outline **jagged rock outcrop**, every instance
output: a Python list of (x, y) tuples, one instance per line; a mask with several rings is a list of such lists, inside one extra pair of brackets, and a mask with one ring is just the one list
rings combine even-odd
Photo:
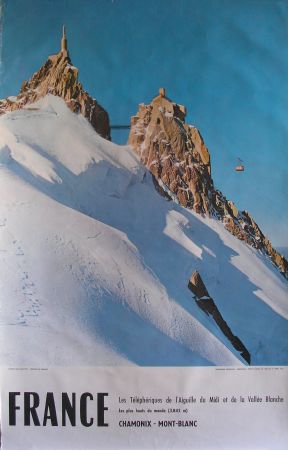
[(209, 193), (211, 189), (211, 178), (210, 155), (198, 130), (195, 128), (185, 124), (185, 107), (175, 104), (165, 96), (162, 90), (160, 95), (154, 98), (150, 105), (141, 104), (137, 115), (131, 119), (131, 130), (129, 138), (129, 142), (140, 155), (141, 159), (158, 181), (168, 188), (183, 206), (192, 208), (199, 212), (209, 212)]
[(194, 295), (195, 300), (200, 309), (204, 311), (206, 315), (211, 316), (224, 335), (226, 336), (236, 350), (240, 352), (241, 355), (248, 364), (252, 363), (251, 362), (251, 356), (249, 352), (245, 346), (239, 338), (233, 334), (232, 330), (224, 319), (213, 299), (211, 298), (203, 281), (198, 271), (194, 271), (188, 283), (188, 287)]
[(108, 113), (83, 89), (82, 85), (78, 80), (78, 69), (72, 63), (67, 50), (67, 42), (63, 36), (62, 41), (62, 50), (57, 54), (51, 55), (38, 72), (35, 73), (29, 81), (24, 81), (17, 97), (9, 97), (0, 101), (0, 115), (8, 111), (24, 108), (23, 107), (34, 102), (48, 94), (51, 94), (63, 98), (71, 110), (76, 113), (81, 113), (91, 124), (97, 133), (106, 139), (110, 139), (110, 129)]
[(232, 201), (227, 200), (219, 190), (215, 189), (211, 173), (211, 164), (209, 152), (199, 131), (194, 127), (185, 123), (186, 110), (184, 106), (174, 103), (165, 96), (165, 90), (161, 88), (158, 95), (148, 105), (140, 104), (138, 113), (131, 118), (131, 128), (129, 138), (129, 142), (138, 154), (145, 166), (149, 169), (158, 185), (159, 192), (179, 202), (182, 206), (193, 209), (198, 213), (216, 217), (224, 223), (226, 229), (241, 240), (266, 254), (286, 278), (288, 278), (288, 261), (276, 251), (247, 211), (239, 212), (237, 208)]

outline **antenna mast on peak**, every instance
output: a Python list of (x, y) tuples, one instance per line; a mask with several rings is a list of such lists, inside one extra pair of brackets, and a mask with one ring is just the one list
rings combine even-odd
[(68, 52), (67, 38), (66, 33), (66, 29), (64, 24), (63, 26), (63, 30), (61, 42), (61, 52)]

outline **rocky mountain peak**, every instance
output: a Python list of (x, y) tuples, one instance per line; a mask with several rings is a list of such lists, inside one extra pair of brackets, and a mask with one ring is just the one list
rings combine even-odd
[(140, 104), (138, 114), (131, 119), (131, 130), (129, 138), (129, 142), (139, 154), (142, 160), (161, 185), (165, 186), (170, 192), (183, 206), (191, 208), (200, 213), (209, 213), (209, 194), (213, 183), (211, 177), (210, 154), (199, 132), (196, 128), (185, 123), (186, 107), (173, 102), (167, 97), (164, 89), (160, 88), (159, 95), (155, 97), (149, 105)]
[(288, 261), (274, 249), (259, 227), (247, 211), (240, 212), (232, 201), (228, 200), (219, 190), (215, 189), (211, 173), (211, 165), (210, 154), (198, 129), (185, 123), (186, 113), (186, 108), (174, 102), (167, 97), (164, 88), (160, 88), (159, 95), (153, 98), (150, 104), (140, 104), (137, 114), (131, 118), (131, 128), (129, 138), (129, 142), (138, 154), (144, 164), (153, 175), (157, 190), (167, 197), (178, 202), (183, 206), (194, 210), (198, 213), (215, 217), (223, 222), (226, 229), (239, 239), (266, 254), (279, 269), (284, 276), (288, 278)]
[(108, 114), (101, 105), (84, 90), (82, 85), (78, 80), (78, 70), (72, 63), (69, 54), (65, 27), (63, 27), (63, 33), (61, 43), (61, 49), (59, 53), (49, 56), (47, 60), (41, 68), (34, 74), (30, 80), (23, 82), (20, 92), (16, 97), (12, 96), (0, 101), (0, 115), (6, 112), (22, 108), (29, 104), (33, 103), (48, 94), (51, 94), (63, 98), (71, 110), (76, 113), (81, 113), (91, 124), (97, 133), (106, 139), (110, 139), (110, 131), (109, 118)]

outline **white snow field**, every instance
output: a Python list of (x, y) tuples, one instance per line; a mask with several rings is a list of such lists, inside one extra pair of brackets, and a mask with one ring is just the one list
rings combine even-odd
[(255, 365), (288, 364), (288, 310), (287, 283), (268, 259), (229, 234), (219, 222), (201, 216), (161, 197), (156, 191), (151, 178), (129, 146), (118, 146), (99, 137), (84, 118), (71, 112), (62, 99), (50, 95), (26, 109), (6, 114), (0, 118), (0, 284), (0, 364), (9, 366), (92, 365), (121, 365), (132, 364), (150, 366), (240, 365), (246, 363), (209, 317), (196, 304), (187, 286), (190, 275), (195, 269), (199, 271), (211, 295), (234, 334), (240, 338), (251, 354), (251, 363)]

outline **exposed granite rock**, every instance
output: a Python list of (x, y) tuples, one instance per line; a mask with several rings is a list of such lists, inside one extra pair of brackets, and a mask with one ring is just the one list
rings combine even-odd
[(211, 186), (211, 178), (210, 155), (198, 130), (184, 123), (186, 112), (185, 107), (176, 104), (165, 97), (165, 91), (160, 88), (160, 95), (154, 98), (150, 105), (139, 104), (139, 113), (131, 119), (131, 130), (129, 138), (129, 142), (141, 156), (141, 160), (148, 168), (157, 180), (161, 181), (184, 207), (194, 208), (197, 212), (209, 212), (209, 204), (208, 197)]
[(24, 81), (17, 97), (9, 97), (0, 101), (0, 115), (8, 111), (19, 109), (38, 100), (49, 93), (56, 96), (63, 98), (71, 110), (76, 113), (81, 113), (91, 124), (97, 133), (106, 139), (110, 139), (110, 132), (109, 117), (107, 113), (83, 88), (81, 84), (78, 80), (78, 69), (72, 65), (67, 49), (63, 49), (57, 54), (51, 55), (39, 71), (35, 73), (29, 81)]
[(194, 295), (195, 300), (200, 309), (204, 311), (206, 315), (211, 316), (224, 335), (226, 336), (236, 350), (240, 352), (241, 355), (248, 364), (252, 363), (251, 362), (251, 357), (249, 352), (242, 342), (238, 337), (234, 335), (232, 331), (228, 325), (225, 321), (213, 299), (211, 298), (203, 281), (200, 275), (197, 271), (194, 271), (188, 283), (188, 287)]
[(188, 285), (189, 288), (198, 299), (199, 299), (203, 297), (209, 297), (209, 294), (200, 275), (198, 271), (194, 271), (191, 276)]
[(268, 256), (286, 278), (288, 278), (288, 261), (276, 251), (249, 214), (245, 211), (239, 212), (234, 203), (226, 198), (219, 190), (215, 189), (211, 173), (211, 164), (209, 152), (198, 129), (185, 123), (186, 110), (184, 106), (174, 103), (165, 96), (165, 90), (161, 87), (159, 93), (148, 106), (140, 103), (138, 113), (131, 118), (131, 128), (129, 138), (129, 142), (140, 156), (141, 160), (150, 171), (159, 185), (158, 191), (175, 200), (185, 207), (193, 209), (198, 213), (209, 215), (217, 218), (223, 222), (227, 230), (239, 239), (259, 250)]

